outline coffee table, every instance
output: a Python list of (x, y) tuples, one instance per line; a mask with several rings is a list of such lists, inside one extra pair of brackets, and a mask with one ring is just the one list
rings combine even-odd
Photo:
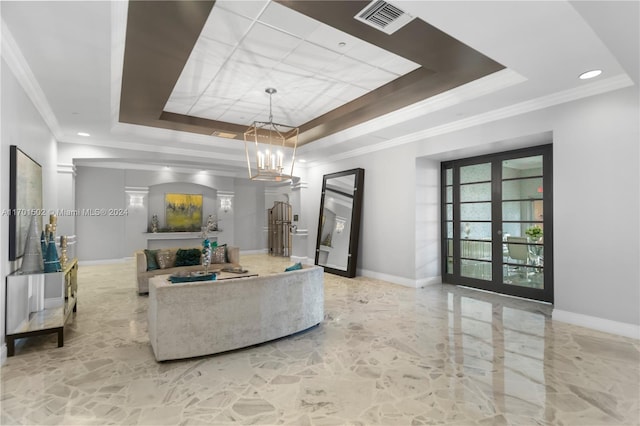
[(234, 272), (218, 271), (217, 273), (216, 280), (213, 281), (222, 280), (226, 280), (239, 278), (252, 277), (258, 276), (258, 274), (256, 273), (252, 273), (249, 271), (244, 272), (240, 273)]

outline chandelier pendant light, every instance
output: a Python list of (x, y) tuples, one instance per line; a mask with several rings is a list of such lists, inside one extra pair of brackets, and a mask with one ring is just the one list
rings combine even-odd
[[(272, 95), (278, 92), (273, 88), (268, 88), (264, 90), (269, 96), (269, 122), (255, 121), (244, 134), (245, 148), (248, 171), (250, 180), (282, 182), (290, 181), (292, 177), (299, 131), (298, 128), (273, 122), (272, 105)], [(288, 151), (292, 152), (289, 160)], [(288, 166), (290, 161), (290, 170)]]

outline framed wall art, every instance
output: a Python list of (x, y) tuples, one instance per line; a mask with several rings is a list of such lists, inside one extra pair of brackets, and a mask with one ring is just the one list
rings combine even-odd
[(13, 261), (23, 256), (25, 247), (25, 243), (29, 225), (32, 215), (36, 215), (40, 230), (42, 229), (43, 201), (42, 174), (42, 166), (14, 145), (10, 145), (10, 177), (9, 214), (9, 260)]
[(165, 195), (166, 227), (171, 231), (200, 231), (202, 224), (203, 194), (183, 194), (167, 193)]

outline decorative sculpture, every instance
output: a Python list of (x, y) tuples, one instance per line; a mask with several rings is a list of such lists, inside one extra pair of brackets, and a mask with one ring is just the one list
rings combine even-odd
[(67, 250), (67, 236), (60, 236), (60, 252), (61, 250), (60, 259), (60, 264), (63, 269), (66, 265), (68, 261)]
[(151, 232), (153, 233), (157, 233), (159, 230), (159, 222), (158, 217), (155, 213), (152, 217), (151, 222)]
[(216, 217), (214, 215), (210, 214), (208, 217), (206, 225), (208, 232), (217, 231), (218, 226)]
[(56, 247), (54, 234), (50, 232), (49, 237), (49, 241), (47, 246), (46, 255), (44, 261), (44, 272), (47, 273), (54, 272), (58, 272), (62, 271)]
[(42, 248), (38, 240), (38, 226), (36, 216), (31, 216), (31, 220), (29, 226), (25, 244), (25, 249), (21, 269), (23, 273), (35, 273), (42, 272), (43, 268), (43, 263)]
[(211, 258), (212, 252), (210, 240), (206, 237), (203, 241), (203, 247), (201, 260), (205, 271), (205, 274), (208, 274), (208, 270), (209, 266), (211, 263)]

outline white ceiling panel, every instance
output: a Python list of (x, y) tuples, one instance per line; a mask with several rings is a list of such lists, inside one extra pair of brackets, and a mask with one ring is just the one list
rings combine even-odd
[(198, 117), (216, 120), (230, 108), (236, 101), (232, 99), (223, 99), (203, 96), (194, 107), (191, 108), (190, 114)]
[[(268, 97), (263, 91), (269, 86), (278, 90), (272, 101), (282, 111), (280, 115), (287, 124), (300, 125), (393, 80), (404, 70), (412, 70), (419, 65), (406, 60), (274, 2), (223, 1), (216, 3), (199, 39), (172, 94), (166, 107), (173, 112), (186, 113), (223, 121), (227, 118), (235, 123), (250, 125), (254, 113), (239, 114), (243, 102), (257, 103), (268, 109)], [(226, 106), (222, 110), (216, 107), (215, 98), (227, 99), (232, 98), (242, 100), (230, 110), (227, 102), (218, 103)], [(366, 63), (371, 58), (384, 69), (378, 69)], [(191, 103), (191, 110), (184, 108)]]
[(329, 64), (326, 69), (327, 75), (329, 75), (333, 78), (348, 83), (353, 82), (358, 85), (361, 77), (366, 74), (372, 72), (375, 68), (362, 62), (350, 58), (345, 56), (342, 56), (337, 60)]
[(242, 16), (237, 15), (219, 7), (214, 7), (201, 32), (201, 37), (206, 37), (210, 39), (220, 41), (232, 45), (237, 45), (245, 35), (251, 26), (253, 21)]
[(291, 34), (302, 39), (306, 38), (322, 24), (320, 22), (299, 13), (287, 7), (272, 2), (267, 7), (263, 13), (259, 16), (259, 21)]
[(253, 20), (257, 19), (265, 7), (269, 2), (269, 0), (216, 0), (214, 8), (221, 8), (243, 16)]
[(193, 102), (182, 102), (169, 100), (166, 104), (163, 110), (169, 112), (180, 114), (188, 114), (191, 109)]
[(353, 85), (345, 85), (335, 96), (336, 98), (341, 100), (345, 102), (345, 103), (360, 97), (364, 95), (370, 91), (360, 87)]
[(396, 75), (378, 68), (373, 68), (367, 72), (363, 72), (360, 79), (356, 82), (357, 86), (370, 90), (373, 90), (397, 78)]
[[(358, 46), (362, 43), (367, 44), (363, 41), (355, 37), (336, 29), (323, 24), (316, 28), (306, 39), (308, 41), (336, 52), (342, 54), (353, 47)], [(345, 43), (345, 45), (341, 47), (341, 43)]]
[(341, 55), (331, 50), (325, 48), (305, 41), (303, 42), (284, 59), (284, 63), (288, 65), (307, 70), (315, 70), (316, 73), (325, 69), (327, 65), (339, 59)]
[(257, 22), (253, 26), (243, 41), (242, 48), (247, 51), (263, 56), (271, 58), (279, 62), (283, 59), (301, 43), (300, 39)]
[(420, 67), (420, 65), (412, 61), (406, 59), (397, 55), (389, 55), (382, 58), (375, 64), (377, 67), (400, 76), (408, 73)]

